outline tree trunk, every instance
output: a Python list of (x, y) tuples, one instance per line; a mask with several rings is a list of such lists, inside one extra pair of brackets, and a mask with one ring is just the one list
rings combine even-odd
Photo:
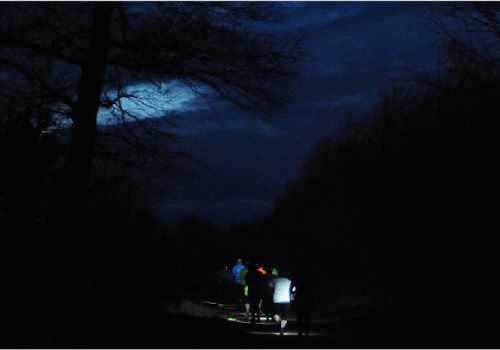
[(65, 188), (74, 194), (72, 202), (83, 204), (88, 187), (96, 134), (96, 124), (105, 72), (106, 64), (106, 58), (109, 47), (110, 26), (113, 9), (113, 5), (105, 5), (95, 4), (94, 19), (91, 35), (91, 46), (86, 61), (83, 65), (78, 90), (78, 100), (74, 109), (72, 117), (73, 122), (70, 149), (66, 164), (66, 182), (69, 187)]
[[(71, 335), (78, 326), (71, 322), (62, 323), (56, 320), (78, 320), (85, 323), (88, 319), (89, 308), (92, 304), (90, 294), (95, 271), (96, 234), (91, 226), (92, 219), (88, 217), (88, 189), (96, 136), (97, 118), (103, 86), (106, 66), (106, 59), (109, 48), (110, 28), (113, 5), (95, 4), (93, 22), (90, 35), (91, 43), (85, 63), (81, 66), (81, 76), (77, 92), (78, 98), (72, 114), (72, 131), (69, 152), (65, 160), (64, 176), (50, 218), (53, 231), (48, 244), (48, 258), (52, 279), (51, 286), (54, 311), (55, 333)], [(65, 328), (67, 325), (72, 331)]]

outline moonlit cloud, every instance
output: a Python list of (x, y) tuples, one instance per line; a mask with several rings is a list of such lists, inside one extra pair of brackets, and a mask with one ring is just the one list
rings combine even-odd
[[(99, 124), (111, 124), (123, 121), (132, 121), (136, 119), (155, 118), (168, 116), (169, 113), (176, 112), (183, 112), (202, 109), (204, 106), (200, 106), (195, 103), (198, 96), (193, 90), (177, 81), (173, 81), (158, 85), (148, 84), (139, 84), (126, 87), (121, 91), (113, 90), (106, 93), (107, 99), (112, 100), (117, 100), (111, 108), (106, 109), (102, 108), (98, 116)], [(117, 96), (124, 96), (119, 98)]]

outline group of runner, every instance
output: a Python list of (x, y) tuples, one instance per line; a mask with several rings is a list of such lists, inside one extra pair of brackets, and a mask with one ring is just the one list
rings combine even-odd
[(237, 290), (238, 294), (238, 303), (252, 324), (261, 319), (261, 314), (268, 321), (274, 320), (279, 326), (280, 334), (283, 334), (288, 321), (288, 317), (291, 303), (294, 303), (299, 329), (299, 335), (304, 330), (307, 335), (310, 319), (309, 315), (310, 307), (310, 299), (307, 292), (310, 288), (304, 281), (301, 274), (298, 275), (295, 281), (279, 275), (278, 269), (274, 266), (270, 266), (268, 270), (264, 265), (249, 261), (245, 263), (240, 257), (231, 270), (233, 284)]

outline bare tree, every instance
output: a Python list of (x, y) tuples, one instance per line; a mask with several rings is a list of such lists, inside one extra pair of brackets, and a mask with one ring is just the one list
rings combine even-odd
[[(125, 107), (124, 100), (133, 100), (143, 104), (149, 103), (143, 96), (130, 92), (130, 85), (147, 84), (161, 92), (167, 81), (178, 81), (198, 93), (208, 87), (230, 102), (243, 108), (262, 109), (278, 106), (286, 100), (287, 92), (282, 83), (293, 76), (301, 52), (299, 39), (294, 37), (277, 38), (266, 26), (279, 20), (279, 12), (270, 4), (169, 2), (140, 4), (128, 3), (78, 4), (4, 4), (0, 16), (0, 97), (21, 106), (34, 106), (51, 120), (45, 124), (51, 125), (57, 120), (69, 120), (71, 124), (71, 143), (65, 162), (66, 186), (79, 202), (87, 189), (95, 148), (99, 110), (107, 109), (121, 124), (140, 119), (131, 108)], [(135, 146), (141, 146), (140, 137), (126, 129), (118, 138)], [(161, 106), (153, 106), (157, 113)]]
[(496, 3), (472, 2), (473, 3), (450, 4), (438, 7), (433, 20), (434, 26), (441, 37), (440, 43), (442, 55), (442, 79), (418, 79), (421, 81), (436, 88), (447, 89), (466, 84), (472, 79), (476, 81), (480, 80), (484, 83), (494, 81), (498, 76), (500, 64), (500, 7)]

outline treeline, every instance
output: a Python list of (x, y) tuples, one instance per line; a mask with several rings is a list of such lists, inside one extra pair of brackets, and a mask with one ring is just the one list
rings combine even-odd
[(396, 87), (380, 104), (369, 125), (359, 127), (343, 140), (324, 139), (304, 163), (302, 175), (277, 202), (270, 222), (273, 236), (289, 238), (291, 250), (306, 250), (310, 257), (318, 260), (320, 273), (333, 280), (366, 279), (368, 289), (382, 286), (386, 299), (387, 319), (393, 322), (388, 330), (395, 331), (404, 343), (413, 335), (416, 342), (479, 342), (495, 340), (490, 318), (498, 309), (495, 284), (497, 239), (494, 223), (495, 200), (492, 194), (496, 183), (495, 160), (499, 144), (495, 126), (500, 90), (498, 71), (485, 75), (481, 66), (463, 66), (440, 79)]
[[(498, 240), (495, 220), (496, 157), (499, 147), (496, 125), (498, 102), (500, 100), (500, 61), (494, 54), (498, 52), (499, 41), (484, 27), (484, 23), (496, 23), (496, 8), (478, 4), (462, 13), (463, 9), (455, 9), (463, 22), (485, 18), (482, 29), (484, 30), (476, 43), (468, 36), (465, 39), (457, 34), (444, 40), (444, 54), (440, 72), (431, 77), (414, 77), (410, 82), (395, 84), (374, 110), (369, 122), (354, 127), (343, 139), (324, 139), (304, 162), (301, 177), (289, 186), (287, 192), (275, 202), (274, 214), (258, 223), (246, 226), (252, 233), (247, 245), (259, 247), (268, 256), (273, 254), (293, 271), (294, 266), (306, 262), (315, 265), (316, 292), (329, 287), (330, 302), (337, 303), (346, 291), (377, 305), (369, 309), (365, 317), (347, 325), (354, 330), (356, 342), (441, 344), (499, 344), (495, 331), (495, 316), (500, 309), (496, 284)], [(320, 308), (328, 308), (328, 299), (322, 296)]]
[[(497, 243), (494, 219), (495, 156), (498, 148), (498, 139), (495, 134), (495, 119), (500, 93), (500, 84), (496, 74), (483, 74), (482, 66), (461, 66), (447, 72), (442, 77), (395, 86), (378, 105), (369, 121), (354, 128), (342, 139), (326, 139), (320, 142), (304, 163), (301, 175), (276, 202), (272, 215), (255, 223), (231, 227), (227, 232), (207, 235), (204, 240), (198, 236), (212, 225), (207, 222), (192, 226), (187, 237), (194, 237), (188, 246), (203, 247), (200, 253), (213, 254), (214, 263), (239, 255), (278, 264), (286, 275), (292, 275), (297, 266), (305, 263), (313, 265), (316, 299), (316, 311), (338, 310), (340, 299), (358, 298), (367, 303), (365, 316), (350, 328), (361, 330), (355, 341), (398, 343), (470, 343), (497, 342), (491, 317), (499, 310), (495, 286)], [(208, 237), (218, 236), (218, 250), (210, 245)]]

